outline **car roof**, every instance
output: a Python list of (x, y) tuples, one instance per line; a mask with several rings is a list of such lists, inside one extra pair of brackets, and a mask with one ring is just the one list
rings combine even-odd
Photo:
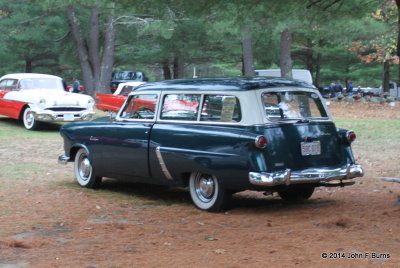
[(60, 77), (52, 75), (35, 73), (14, 73), (12, 74), (8, 74), (1, 77), (0, 79), (17, 79), (34, 78), (56, 78), (61, 79)]
[(255, 90), (263, 88), (284, 87), (296, 87), (311, 88), (316, 89), (313, 85), (307, 83), (299, 80), (295, 80), (275, 77), (234, 77), (230, 78), (207, 78), (185, 79), (168, 80), (157, 82), (148, 83), (138, 86), (135, 91), (160, 90), (189, 90), (200, 91), (204, 90), (211, 91), (229, 90), (238, 91)]
[(137, 86), (145, 83), (147, 82), (139, 81), (132, 81), (128, 82), (121, 83), (117, 86)]

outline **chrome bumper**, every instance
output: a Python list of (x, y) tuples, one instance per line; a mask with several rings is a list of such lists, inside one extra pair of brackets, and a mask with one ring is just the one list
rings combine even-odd
[(58, 162), (59, 164), (63, 164), (66, 165), (69, 161), (70, 159), (71, 158), (65, 155), (60, 155), (58, 158)]
[(93, 111), (87, 111), (87, 110), (76, 112), (67, 111), (63, 112), (64, 111), (59, 111), (55, 112), (50, 110), (39, 111), (32, 111), (32, 113), (35, 119), (39, 121), (62, 121), (66, 122), (79, 121), (87, 121), (92, 119), (95, 112)]
[(352, 179), (356, 177), (362, 177), (364, 173), (363, 168), (359, 165), (347, 165), (347, 166), (334, 169), (329, 169), (319, 168), (313, 169), (307, 169), (299, 171), (292, 171), (288, 169), (282, 171), (270, 173), (264, 172), (249, 172), (249, 180), (251, 184), (261, 186), (268, 186), (287, 185), (303, 183), (326, 183), (332, 180), (339, 180)]

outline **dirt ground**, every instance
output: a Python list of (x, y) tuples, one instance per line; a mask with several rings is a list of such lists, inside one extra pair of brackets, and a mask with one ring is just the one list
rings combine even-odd
[[(388, 146), (381, 144), (364, 148), (355, 143), (353, 148), (359, 163), (365, 167), (366, 176), (356, 179), (356, 185), (342, 188), (318, 188), (310, 200), (295, 204), (286, 203), (276, 196), (265, 196), (261, 193), (247, 191), (234, 196), (231, 209), (224, 213), (208, 213), (197, 210), (191, 203), (188, 192), (183, 189), (173, 189), (109, 180), (97, 191), (79, 188), (74, 181), (72, 165), (58, 165), (56, 159), (63, 151), (61, 137), (45, 139), (8, 137), (1, 139), (0, 150), (0, 215), (0, 268), (45, 267), (83, 267), (88, 268), (113, 267), (345, 267), (400, 267), (400, 184), (378, 180), (377, 176), (400, 177), (399, 157), (400, 143)], [(375, 118), (400, 119), (400, 103), (393, 107), (389, 105), (356, 103), (352, 104), (332, 102), (330, 108), (335, 118)], [(0, 118), (0, 124), (17, 125), (12, 119)]]

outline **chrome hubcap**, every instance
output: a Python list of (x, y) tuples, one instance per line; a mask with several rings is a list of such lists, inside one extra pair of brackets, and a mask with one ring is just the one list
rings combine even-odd
[(28, 111), (26, 114), (25, 119), (26, 125), (30, 126), (31, 125), (33, 124), (34, 120), (34, 119), (33, 115), (31, 111)]
[(215, 189), (215, 185), (214, 180), (212, 177), (201, 177), (196, 180), (196, 192), (198, 196), (203, 202), (207, 202), (211, 200), (214, 194)]
[(90, 162), (88, 158), (84, 158), (80, 163), (79, 168), (79, 172), (80, 176), (83, 180), (87, 180), (89, 178), (91, 171), (91, 166)]

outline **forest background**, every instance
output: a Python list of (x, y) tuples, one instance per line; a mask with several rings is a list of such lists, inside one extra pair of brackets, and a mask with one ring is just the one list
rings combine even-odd
[(143, 70), (151, 81), (178, 78), (253, 75), (256, 69), (282, 68), (288, 74), (292, 68), (311, 70), (315, 86), (329, 85), (333, 81), (340, 81), (344, 84), (351, 79), (355, 86), (388, 86), (389, 81), (399, 81), (399, 8), (400, 0), (313, 0), (303, 1), (289, 0), (285, 1), (257, 0), (109, 0), (0, 0), (0, 27), (2, 35), (0, 39), (0, 75), (17, 72), (32, 72), (54, 74), (62, 77), (68, 82), (72, 82), (72, 77), (78, 77), (92, 95), (97, 92), (109, 92), (111, 72), (119, 70)]

